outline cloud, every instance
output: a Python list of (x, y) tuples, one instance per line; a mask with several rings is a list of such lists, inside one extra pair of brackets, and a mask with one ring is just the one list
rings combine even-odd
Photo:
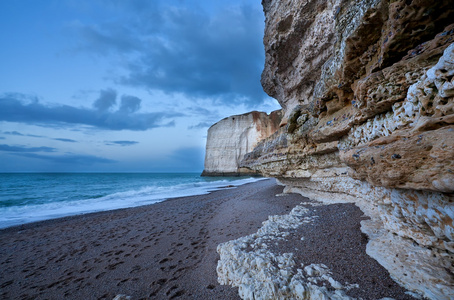
[(54, 138), (53, 140), (61, 141), (63, 142), (76, 143), (77, 141), (72, 139), (64, 138)]
[(136, 141), (106, 141), (105, 144), (108, 145), (115, 145), (126, 146), (130, 146), (140, 143)]
[(28, 134), (23, 134), (19, 132), (15, 131), (7, 131), (2, 133), (8, 135), (21, 136), (34, 137), (38, 138), (42, 138), (43, 136)]
[(84, 44), (77, 47), (103, 55), (107, 53), (117, 55), (126, 61), (126, 75), (117, 79), (121, 83), (171, 93), (182, 93), (191, 98), (208, 98), (229, 105), (244, 103), (252, 107), (263, 102), (266, 97), (260, 84), (260, 77), (264, 62), (264, 53), (262, 41), (264, 18), (261, 10), (245, 5), (224, 4), (222, 9), (212, 12), (208, 12), (194, 5), (190, 6), (179, 0), (176, 5), (162, 1), (143, 1), (138, 5), (132, 5), (127, 1), (117, 1), (114, 5), (124, 13), (114, 22), (99, 24), (86, 24), (78, 23), (72, 24), (72, 30), (79, 35)]
[(14, 155), (30, 158), (33, 158), (43, 160), (54, 163), (61, 164), (81, 165), (104, 164), (116, 163), (117, 161), (105, 158), (90, 155), (68, 154), (55, 156), (45, 155), (33, 153), (14, 153)]
[(113, 89), (108, 89), (106, 90), (101, 90), (100, 95), (100, 96), (93, 104), (94, 107), (98, 110), (102, 112), (104, 112), (108, 110), (113, 106), (116, 104), (116, 100), (117, 94)]
[(116, 111), (107, 110), (112, 108), (112, 93), (109, 91), (101, 91), (101, 95), (95, 102), (94, 107), (97, 109), (75, 107), (67, 105), (55, 105), (53, 106), (41, 104), (37, 99), (33, 99), (26, 104), (22, 99), (26, 96), (17, 97), (13, 94), (8, 94), (0, 96), (0, 121), (18, 122), (46, 126), (72, 126), (78, 124), (94, 127), (99, 129), (114, 130), (129, 130), (142, 131), (153, 128), (174, 126), (174, 120), (167, 121), (167, 119), (181, 116), (184, 114), (172, 112), (163, 112), (143, 113), (137, 112), (140, 104), (140, 99), (132, 96), (123, 96), (120, 108)]
[(18, 136), (25, 136), (25, 135), (19, 132), (15, 131), (6, 131), (8, 132), (3, 132), (4, 134)]
[(3, 144), (1, 145), (0, 146), (0, 151), (10, 152), (21, 153), (41, 152), (55, 152), (56, 150), (55, 148), (42, 146), (43, 147), (36, 147), (16, 146), (12, 146), (4, 144)]
[(77, 31), (80, 37), (86, 41), (86, 43), (77, 47), (81, 50), (95, 51), (103, 55), (106, 55), (116, 51), (119, 52), (131, 51), (135, 48), (139, 46), (134, 38), (132, 38), (133, 34), (129, 31), (127, 27), (110, 24), (108, 32), (105, 29), (95, 25), (84, 25), (78, 21), (72, 24), (72, 28), (77, 28)]
[(190, 126), (189, 125), (188, 129), (199, 129), (208, 128), (214, 124), (212, 123), (205, 122), (201, 122), (196, 125)]
[[(47, 138), (44, 136), (29, 134), (25, 134), (15, 131), (4, 131), (3, 134), (17, 136), (28, 137), (43, 138)], [(52, 138), (50, 139), (64, 142), (69, 142), (73, 143), (77, 142), (76, 140), (65, 138)]]
[(174, 120), (173, 120), (169, 122), (162, 126), (167, 127), (175, 127), (176, 124)]
[[(187, 108), (187, 110), (195, 115), (200, 116), (210, 117), (211, 118), (216, 119), (220, 118), (219, 113), (215, 110), (208, 109), (205, 107), (198, 106), (194, 105), (191, 106)], [(207, 104), (205, 105), (209, 107), (209, 105)]]
[(127, 113), (133, 113), (139, 110), (141, 105), (141, 99), (138, 98), (134, 96), (123, 95), (121, 99), (121, 104), (119, 110), (120, 112)]

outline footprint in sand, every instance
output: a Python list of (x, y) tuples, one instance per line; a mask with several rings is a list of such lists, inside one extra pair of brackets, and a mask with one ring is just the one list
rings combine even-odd
[(136, 266), (132, 267), (131, 271), (128, 273), (132, 274), (136, 272), (138, 272), (143, 268), (139, 265), (134, 265)]
[(0, 288), (4, 288), (14, 283), (14, 280), (9, 280), (11, 281), (7, 281), (1, 284), (0, 283)]
[(165, 258), (160, 261), (158, 262), (161, 264), (166, 262), (172, 260), (172, 258)]
[(169, 296), (169, 295), (173, 290), (178, 289), (178, 285), (174, 285), (171, 287), (170, 288), (166, 293), (167, 296)]
[(117, 283), (117, 286), (120, 286), (124, 283), (128, 281), (129, 281), (129, 277), (128, 279), (124, 279)]
[(172, 299), (183, 296), (185, 294), (185, 290), (178, 290), (180, 291), (176, 291), (175, 294), (174, 294), (168, 299)]
[(167, 282), (167, 279), (166, 278), (162, 278), (154, 282), (155, 283), (161, 285), (162, 285)]
[(150, 298), (154, 298), (161, 289), (162, 287), (168, 280), (167, 278), (162, 278), (156, 281), (152, 282), (151, 287), (153, 288), (157, 288), (150, 294)]
[(106, 268), (106, 269), (111, 270), (112, 270), (116, 269), (118, 265), (123, 264), (125, 263), (121, 261), (113, 264), (109, 264)]

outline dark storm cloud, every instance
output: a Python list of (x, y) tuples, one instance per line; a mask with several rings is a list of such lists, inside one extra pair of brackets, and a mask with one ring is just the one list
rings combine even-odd
[(0, 151), (18, 153), (22, 153), (41, 152), (55, 152), (56, 150), (55, 148), (42, 146), (43, 147), (37, 147), (17, 146), (12, 146), (4, 144), (3, 144), (1, 145), (0, 146)]
[(62, 138), (54, 138), (53, 140), (61, 141), (62, 142), (77, 143), (77, 141), (72, 139)]
[(209, 98), (221, 103), (233, 105), (243, 102), (251, 106), (262, 103), (266, 96), (260, 84), (260, 76), (264, 62), (264, 52), (262, 43), (263, 29), (263, 13), (258, 9), (254, 9), (248, 6), (228, 6), (215, 14), (210, 14), (195, 6), (189, 8), (179, 1), (177, 6), (172, 6), (163, 1), (140, 2), (140, 5), (131, 5), (128, 0), (114, 4), (124, 10), (123, 17), (114, 22), (94, 25), (73, 24), (73, 30), (79, 33), (85, 44), (85, 48), (103, 55), (107, 52), (118, 54), (123, 58), (128, 57), (126, 64), (127, 75), (118, 80), (122, 83), (170, 93), (182, 93), (191, 98)]
[(108, 145), (113, 145), (126, 146), (130, 146), (140, 143), (136, 141), (106, 141), (105, 144)]
[(109, 163), (116, 163), (116, 161), (109, 159), (95, 156), (87, 155), (69, 154), (54, 156), (37, 154), (35, 153), (15, 153), (13, 154), (22, 157), (33, 158), (43, 160), (50, 162), (61, 164), (82, 165), (90, 165), (98, 163), (108, 164)]
[(169, 112), (139, 113), (137, 110), (140, 103), (140, 99), (131, 96), (123, 97), (121, 107), (116, 111), (111, 111), (113, 95), (110, 91), (102, 91), (100, 96), (95, 102), (95, 109), (75, 107), (67, 105), (50, 106), (42, 104), (36, 99), (27, 103), (23, 101), (23, 97), (15, 97), (15, 95), (6, 95), (0, 96), (0, 121), (19, 122), (47, 126), (65, 126), (79, 124), (95, 127), (100, 129), (115, 130), (132, 130), (141, 131), (153, 128), (173, 126), (174, 122), (167, 119), (182, 116), (182, 114)]

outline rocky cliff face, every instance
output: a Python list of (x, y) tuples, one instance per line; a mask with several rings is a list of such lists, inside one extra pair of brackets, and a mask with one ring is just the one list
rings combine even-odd
[(268, 114), (261, 112), (254, 111), (246, 114), (233, 116), (224, 119), (211, 126), (208, 131), (206, 149), (205, 164), (202, 176), (233, 176), (249, 174), (255, 174), (256, 172), (250, 169), (238, 167), (240, 162), (246, 153), (251, 152), (258, 143), (278, 130), (282, 115), (281, 110)]
[(362, 230), (369, 235), (368, 253), (388, 269), (393, 278), (407, 288), (432, 299), (454, 299), (454, 30), (454, 5), (452, 1), (405, 0), (367, 0), (363, 1), (343, 0), (263, 0), (266, 25), (264, 40), (266, 59), (262, 80), (263, 89), (282, 104), (284, 116), (279, 131), (259, 144), (242, 162), (241, 166), (276, 178), (285, 185), (288, 192), (297, 192), (314, 199), (329, 202), (354, 202), (372, 219), (362, 222)]

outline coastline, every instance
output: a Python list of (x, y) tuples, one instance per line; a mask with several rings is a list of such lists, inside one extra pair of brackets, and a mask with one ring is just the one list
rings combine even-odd
[(207, 171), (203, 171), (200, 176), (205, 177), (240, 177), (244, 176), (257, 177), (262, 177), (262, 175), (258, 172), (251, 171), (247, 171), (247, 169), (243, 170), (245, 171), (231, 172), (227, 172)]
[[(231, 177), (208, 177), (202, 178), (199, 173), (33, 173), (31, 174), (0, 174), (4, 188), (0, 194), (0, 229), (28, 223), (33, 223), (46, 220), (111, 210), (135, 207), (153, 204), (175, 198), (202, 195), (230, 186), (236, 186), (264, 179), (251, 176)], [(27, 188), (15, 188), (25, 177)]]
[[(216, 269), (219, 258), (215, 248), (220, 244), (255, 233), (269, 216), (288, 214), (296, 205), (309, 200), (297, 194), (281, 195), (283, 187), (277, 185), (273, 178), (243, 185), (233, 189), (223, 189), (204, 195), (176, 198), (146, 206), (100, 212), (49, 220), (12, 227), (0, 230), (0, 297), (6, 299), (104, 299), (113, 299), (116, 295), (123, 294), (135, 299), (239, 299), (238, 289), (218, 284)], [(350, 277), (350, 282), (355, 283), (355, 275), (349, 272), (349, 260), (343, 261), (337, 254), (325, 249), (332, 241), (324, 237), (329, 229), (321, 222), (321, 227), (310, 229), (316, 243), (307, 243), (307, 250), (300, 249), (301, 261), (310, 260), (316, 254), (324, 253), (323, 263), (328, 265), (333, 262)], [(334, 216), (328, 223), (337, 227), (335, 216), (348, 216), (353, 225), (336, 230), (336, 236), (352, 233), (359, 236), (360, 241), (353, 240), (364, 248), (367, 241), (362, 241), (359, 226), (362, 214), (351, 212), (353, 204), (342, 204), (331, 210), (327, 216)], [(385, 269), (365, 254), (355, 266), (374, 264), (372, 277), (381, 290), (396, 295), (402, 295), (405, 291), (391, 280)], [(345, 248), (341, 258), (352, 255)], [(351, 256), (350, 261), (357, 258)]]
[(273, 196), (283, 190), (271, 180), (263, 180), (231, 189), (224, 189), (204, 195), (176, 198), (145, 206), (86, 214), (26, 224), (0, 230), (0, 288), (0, 297), (7, 299), (112, 299), (119, 294), (129, 295), (134, 299), (167, 299), (180, 296), (184, 299), (239, 299), (237, 290), (228, 286), (221, 286), (217, 283), (216, 266), (218, 258), (216, 248), (218, 244), (255, 232), (268, 215), (288, 213), (301, 197), (294, 195), (285, 200)]

